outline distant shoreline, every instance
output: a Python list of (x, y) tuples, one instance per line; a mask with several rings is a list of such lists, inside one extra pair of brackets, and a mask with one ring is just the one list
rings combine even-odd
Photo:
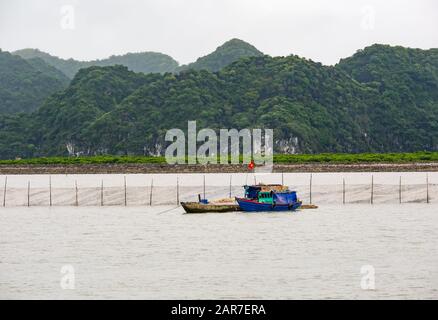
[[(37, 174), (131, 174), (154, 173), (248, 173), (253, 172), (245, 165), (222, 165), (218, 164), (210, 165), (170, 165), (168, 164), (121, 163), (117, 164), (4, 164), (0, 165), (0, 175)], [(274, 164), (273, 172), (344, 172), (438, 172), (438, 162), (387, 163), (304, 163), (282, 164)]]

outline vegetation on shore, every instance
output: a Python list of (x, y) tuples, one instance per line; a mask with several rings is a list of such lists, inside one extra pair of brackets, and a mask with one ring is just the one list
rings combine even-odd
[[(423, 162), (438, 162), (438, 152), (416, 152), (414, 153), (371, 153), (349, 154), (342, 153), (338, 154), (322, 153), (324, 154), (298, 154), (294, 155), (290, 154), (280, 154), (274, 155), (274, 164), (295, 164), (318, 163), (349, 164), (348, 163), (406, 163)], [(0, 165), (72, 165), (93, 164), (97, 165), (126, 164), (166, 164), (166, 157), (144, 156), (109, 156), (94, 156), (72, 157), (49, 157), (9, 160), (0, 160)]]
[(279, 164), (298, 163), (337, 163), (341, 164), (350, 163), (403, 163), (426, 162), (434, 162), (438, 161), (438, 152), (414, 152), (412, 153), (360, 153), (356, 154), (338, 153), (307, 154), (291, 155), (279, 154), (274, 156), (274, 163)]

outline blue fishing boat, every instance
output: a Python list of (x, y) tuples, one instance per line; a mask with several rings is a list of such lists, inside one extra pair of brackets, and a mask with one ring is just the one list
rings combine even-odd
[(302, 202), (298, 200), (297, 196), (295, 191), (290, 191), (287, 187), (280, 185), (255, 185), (251, 186), (244, 186), (245, 190), (245, 197), (243, 198), (236, 197), (236, 200), (242, 210), (251, 212), (272, 211), (293, 211), (297, 209), (301, 206)]

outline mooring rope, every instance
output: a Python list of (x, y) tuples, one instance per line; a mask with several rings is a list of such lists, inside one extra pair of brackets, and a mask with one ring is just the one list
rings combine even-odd
[(157, 215), (158, 215), (169, 212), (181, 207), (182, 206), (177, 205), (179, 206), (174, 207), (170, 209), (165, 210), (157, 213)]

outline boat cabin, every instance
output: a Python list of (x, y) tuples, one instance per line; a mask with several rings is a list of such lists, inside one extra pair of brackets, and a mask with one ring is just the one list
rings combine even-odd
[(245, 198), (249, 199), (256, 200), (261, 203), (273, 204), (278, 203), (283, 203), (287, 204), (296, 202), (297, 200), (296, 191), (289, 191), (287, 187), (282, 185), (264, 185), (260, 184), (258, 185), (244, 186), (245, 190)]
[(273, 197), (272, 192), (259, 192), (258, 195), (258, 201), (261, 203), (268, 203), (272, 204), (273, 202)]

